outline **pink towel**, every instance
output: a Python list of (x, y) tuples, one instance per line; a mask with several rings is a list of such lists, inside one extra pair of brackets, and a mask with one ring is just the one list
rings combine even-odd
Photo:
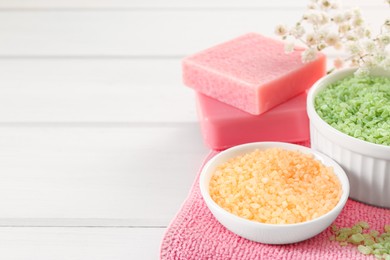
[[(375, 259), (375, 257), (370, 257), (360, 254), (355, 247), (351, 246), (342, 247), (336, 242), (329, 241), (330, 232), (329, 228), (320, 234), (308, 240), (299, 243), (287, 245), (269, 245), (253, 242), (240, 237), (229, 231), (218, 222), (210, 212), (202, 198), (198, 184), (199, 180), (199, 174), (198, 174), (188, 197), (166, 231), (160, 249), (160, 256), (162, 260), (169, 259), (197, 260), (208, 259), (293, 259)], [(351, 200), (349, 200), (342, 212), (336, 220), (335, 224), (342, 227), (347, 226), (349, 227), (359, 221), (364, 220), (369, 223), (371, 228), (382, 232), (384, 225), (390, 223), (390, 210), (370, 206)], [(211, 152), (204, 162), (206, 162), (218, 152)]]

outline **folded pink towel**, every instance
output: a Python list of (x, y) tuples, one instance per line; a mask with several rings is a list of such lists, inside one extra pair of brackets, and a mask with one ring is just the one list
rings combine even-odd
[[(240, 237), (232, 233), (220, 224), (213, 216), (202, 199), (199, 187), (199, 173), (188, 197), (180, 210), (167, 229), (162, 242), (160, 250), (160, 256), (162, 260), (169, 259), (197, 260), (208, 259), (280, 259), (375, 259), (375, 257), (368, 257), (361, 254), (357, 251), (356, 247), (348, 246), (342, 247), (336, 242), (329, 241), (329, 237), (331, 233), (329, 228), (317, 236), (305, 241), (299, 243), (287, 245), (269, 245), (253, 242)], [(382, 230), (385, 224), (390, 224), (390, 210), (369, 206), (355, 201), (349, 200), (342, 212), (334, 223), (339, 226), (351, 226), (361, 220), (367, 221), (372, 229)], [(206, 162), (218, 152), (212, 152), (205, 161)]]

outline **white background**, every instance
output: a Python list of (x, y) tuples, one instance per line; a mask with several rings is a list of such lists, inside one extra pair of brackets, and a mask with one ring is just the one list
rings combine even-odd
[[(293, 24), (302, 14), (307, 1), (219, 0), (129, 0), (55, 0), (0, 0), (0, 259), (158, 259), (159, 247), (165, 229), (187, 195), (196, 173), (208, 151), (202, 141), (196, 116), (193, 90), (182, 86), (180, 61), (185, 56), (248, 32), (258, 32), (271, 36), (275, 25), (281, 23)], [(378, 25), (390, 11), (382, 1), (349, 0), (346, 4), (361, 5), (368, 20), (374, 25)]]

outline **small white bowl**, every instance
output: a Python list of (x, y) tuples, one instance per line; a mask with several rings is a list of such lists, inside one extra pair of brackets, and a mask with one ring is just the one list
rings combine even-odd
[[(344, 69), (330, 74), (317, 81), (309, 91), (307, 102), (307, 111), (310, 123), (311, 147), (330, 157), (340, 164), (346, 172), (349, 178), (351, 188), (350, 195), (351, 198), (361, 202), (376, 206), (390, 208), (390, 146), (375, 144), (352, 137), (341, 132), (332, 127), (322, 119), (316, 112), (314, 106), (314, 100), (317, 94), (323, 89), (330, 84), (353, 74), (356, 69)], [(390, 73), (379, 70), (374, 70), (372, 74), (378, 76), (385, 76), (390, 77)]]
[[(253, 241), (269, 244), (289, 244), (305, 240), (318, 234), (327, 228), (337, 217), (343, 208), (348, 198), (349, 192), (349, 184), (347, 176), (341, 167), (330, 158), (309, 148), (293, 144), (276, 142), (259, 142), (257, 143), (252, 143), (236, 146), (226, 150), (218, 154), (207, 163), (202, 170), (200, 177), (200, 187), (201, 193), (208, 207), (217, 220), (230, 231), (240, 236)], [(336, 206), (329, 212), (315, 219), (305, 222), (293, 224), (266, 224), (245, 219), (235, 215), (227, 211), (218, 205), (211, 197), (209, 193), (209, 183), (213, 173), (218, 166), (230, 159), (253, 151), (256, 149), (263, 150), (276, 147), (290, 150), (299, 151), (306, 154), (311, 154), (325, 165), (333, 167), (334, 172), (340, 181), (342, 188), (342, 196)]]

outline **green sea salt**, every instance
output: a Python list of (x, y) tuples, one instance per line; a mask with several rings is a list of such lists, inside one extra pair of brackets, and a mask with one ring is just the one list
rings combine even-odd
[(332, 235), (330, 236), (330, 240), (338, 242), (342, 246), (352, 245), (357, 246), (357, 250), (361, 253), (365, 255), (374, 255), (378, 259), (390, 259), (390, 225), (385, 225), (383, 229), (383, 234), (376, 230), (369, 230), (369, 225), (365, 222), (359, 222), (350, 228), (348, 227), (340, 228), (333, 224), (331, 228)]
[(335, 128), (344, 133), (359, 139), (378, 144), (390, 146), (390, 78), (384, 77), (375, 77), (371, 76), (365, 77), (354, 77), (352, 76), (329, 85), (318, 94), (315, 99), (315, 108), (319, 116), (330, 125)]

